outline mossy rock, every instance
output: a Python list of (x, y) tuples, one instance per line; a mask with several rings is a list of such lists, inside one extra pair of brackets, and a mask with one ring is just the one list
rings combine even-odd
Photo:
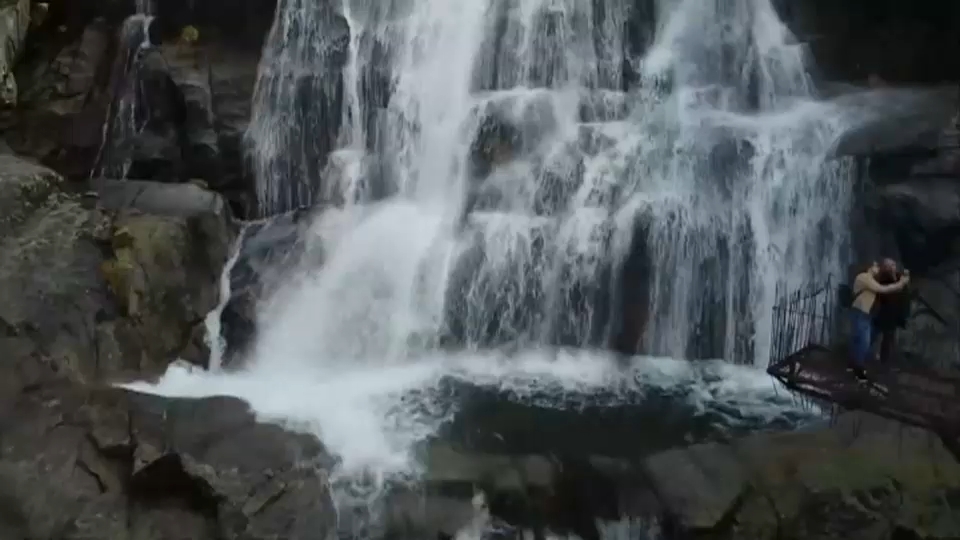
[(133, 233), (126, 227), (118, 227), (114, 231), (111, 238), (111, 244), (114, 250), (116, 251), (124, 249), (133, 249), (136, 240)]
[(119, 305), (126, 315), (131, 316), (138, 314), (139, 304), (138, 299), (139, 293), (135, 288), (136, 276), (136, 266), (130, 259), (129, 255), (122, 252), (119, 257), (105, 260), (101, 263), (100, 270), (108, 286), (116, 297)]
[(188, 26), (183, 27), (180, 34), (180, 41), (182, 44), (189, 45), (195, 44), (199, 40), (200, 36), (199, 30), (195, 26), (191, 25), (186, 25)]
[[(889, 537), (895, 527), (923, 538), (960, 538), (960, 512), (952, 509), (949, 501), (951, 492), (960, 494), (960, 465), (943, 453), (933, 435), (911, 428), (904, 428), (901, 441), (892, 432), (871, 438), (871, 434), (847, 444), (833, 434), (791, 434), (780, 437), (780, 442), (764, 447), (759, 445), (750, 453), (754, 467), (748, 480), (748, 495), (735, 513), (734, 538), (823, 538), (840, 536), (863, 539)], [(767, 460), (758, 457), (762, 451), (767, 452)]]
[(0, 154), (0, 235), (23, 222), (36, 210), (57, 201), (62, 178), (52, 171), (11, 155)]

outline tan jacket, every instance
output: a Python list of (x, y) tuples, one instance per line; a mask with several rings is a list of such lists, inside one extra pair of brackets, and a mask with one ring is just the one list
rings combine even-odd
[(876, 301), (877, 295), (897, 292), (903, 289), (909, 282), (909, 277), (905, 276), (895, 283), (887, 285), (881, 285), (875, 278), (874, 274), (868, 270), (857, 275), (852, 289), (854, 294), (853, 307), (865, 313), (870, 314)]

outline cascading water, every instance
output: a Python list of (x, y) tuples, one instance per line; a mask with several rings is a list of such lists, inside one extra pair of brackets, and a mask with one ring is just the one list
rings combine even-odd
[(717, 356), (738, 361), (765, 361), (769, 353), (770, 312), (778, 282), (792, 288), (842, 273), (845, 263), (847, 217), (852, 176), (848, 162), (826, 162), (829, 148), (846, 126), (844, 116), (834, 105), (814, 102), (814, 89), (806, 69), (803, 45), (796, 43), (767, 1), (739, 0), (728, 2), (681, 3), (661, 31), (643, 66), (645, 77), (669, 76), (673, 89), (672, 117), (664, 124), (653, 122), (647, 139), (636, 154), (642, 164), (634, 162), (635, 194), (625, 208), (648, 213), (649, 248), (654, 262), (649, 339), (651, 352), (676, 356)]
[(219, 297), (217, 305), (205, 316), (204, 324), (206, 332), (205, 340), (210, 352), (207, 369), (211, 371), (218, 371), (223, 364), (224, 355), (226, 348), (226, 341), (222, 333), (222, 315), (231, 297), (231, 273), (240, 256), (247, 229), (245, 225), (239, 231), (230, 255), (227, 260), (221, 272), (219, 283)]
[[(344, 360), (395, 358), (443, 339), (473, 347), (496, 345), (604, 345), (615, 305), (610, 286), (635, 233), (643, 235), (651, 267), (650, 300), (646, 352), (673, 357), (708, 356), (750, 363), (767, 355), (769, 339), (768, 315), (777, 281), (811, 281), (842, 269), (848, 182), (843, 164), (825, 162), (827, 149), (844, 125), (832, 106), (815, 102), (802, 51), (766, 0), (663, 2), (659, 34), (641, 63), (639, 87), (624, 93), (624, 26), (637, 6), (624, 0), (593, 3), (538, 0), (447, 5), (443, 0), (375, 3), (349, 0), (337, 11), (324, 2), (308, 9), (293, 0), (281, 4), (266, 50), (251, 131), (262, 208), (269, 212), (316, 202), (319, 194), (347, 186), (331, 200), (358, 202), (372, 185), (399, 194), (348, 230), (303, 296), (303, 306), (288, 306), (288, 316), (299, 319), (310, 314), (318, 323), (312, 335), (293, 340), (315, 357)], [(305, 144), (340, 144), (330, 159), (339, 174), (319, 175), (326, 149)], [(330, 88), (330, 68), (342, 77), (342, 91)], [(329, 127), (310, 138), (319, 123)], [(311, 95), (320, 105), (306, 106)]]
[[(155, 391), (178, 395), (234, 394), (247, 399), (259, 414), (313, 428), (342, 462), (334, 477), (343, 505), (359, 493), (362, 503), (387, 475), (411, 472), (413, 449), (457, 411), (437, 390), (445, 377), (504, 388), (516, 399), (536, 399), (541, 406), (562, 406), (571, 395), (590, 396), (604, 388), (625, 400), (664, 385), (706, 410), (718, 404), (767, 420), (792, 409), (762, 373), (730, 366), (635, 358), (626, 368), (597, 353), (552, 350), (555, 345), (589, 348), (607, 344), (615, 318), (622, 266), (638, 243), (647, 252), (648, 288), (650, 301), (645, 350), (665, 357), (711, 356), (747, 362), (763, 357), (768, 347), (770, 298), (778, 282), (808, 281), (843, 267), (848, 173), (841, 164), (825, 162), (829, 146), (844, 127), (844, 110), (816, 101), (801, 52), (766, 0), (684, 0), (656, 2), (657, 31), (643, 32), (644, 2), (623, 0), (536, 0), (473, 2), (449, 0), (345, 0), (341, 3), (281, 0), (262, 62), (248, 138), (262, 214), (318, 203), (338, 204), (321, 210), (312, 231), (324, 252), (322, 267), (307, 266), (261, 308), (258, 336), (244, 372), (216, 375), (170, 373)], [(641, 59), (630, 54), (647, 35), (656, 35)], [(510, 345), (511, 357), (477, 350)]]
[(110, 71), (109, 92), (111, 100), (104, 123), (101, 146), (96, 164), (91, 173), (91, 177), (126, 178), (131, 162), (131, 144), (144, 128), (147, 120), (143, 104), (143, 93), (141, 77), (139, 72), (141, 56), (145, 50), (151, 46), (150, 35), (150, 27), (153, 17), (148, 10), (150, 6), (149, 2), (139, 0), (137, 6), (138, 12), (124, 20), (117, 38), (117, 52)]

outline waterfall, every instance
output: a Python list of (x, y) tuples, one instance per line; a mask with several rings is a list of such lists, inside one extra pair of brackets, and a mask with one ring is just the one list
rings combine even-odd
[(144, 14), (153, 14), (155, 10), (153, 0), (136, 0), (135, 4), (137, 13)]
[[(845, 126), (835, 106), (817, 101), (802, 45), (796, 43), (767, 0), (659, 2), (655, 36), (641, 58), (628, 54), (639, 38), (620, 29), (641, 26), (642, 2), (539, 0), (452, 3), (442, 0), (323, 3), (282, 0), (264, 52), (249, 137), (262, 210), (267, 213), (323, 202), (341, 206), (318, 219), (341, 222), (341, 213), (359, 217), (330, 240), (330, 257), (270, 319), (261, 344), (265, 352), (279, 347), (322, 362), (395, 360), (448, 342), (467, 347), (603, 346), (617, 320), (617, 281), (631, 246), (646, 246), (648, 282), (627, 284), (648, 289), (650, 321), (645, 330), (645, 352), (674, 357), (720, 357), (747, 364), (765, 358), (769, 345), (769, 312), (777, 283), (814, 280), (844, 267), (849, 169), (826, 159), (828, 147)], [(297, 334), (297, 322), (310, 318), (311, 331)]]
[(204, 318), (205, 330), (205, 340), (209, 350), (209, 356), (207, 368), (210, 371), (219, 371), (222, 365), (226, 346), (225, 340), (222, 334), (222, 314), (231, 298), (231, 274), (233, 269), (240, 257), (247, 230), (247, 225), (243, 225), (238, 233), (230, 255), (223, 267), (219, 281), (219, 296), (217, 304)]
[[(504, 398), (544, 407), (620, 406), (641, 403), (656, 390), (718, 423), (735, 410), (731, 423), (764, 425), (797, 411), (762, 371), (721, 361), (693, 363), (680, 360), (699, 355), (752, 365), (765, 357), (769, 344), (771, 298), (777, 284), (811, 280), (844, 267), (850, 177), (845, 163), (827, 161), (828, 150), (851, 116), (838, 104), (818, 100), (804, 53), (766, 0), (281, 0), (263, 54), (246, 142), (256, 181), (260, 213), (267, 216), (299, 207), (315, 207), (308, 240), (322, 246), (322, 265), (313, 258), (284, 274), (288, 281), (258, 306), (258, 334), (241, 371), (190, 375), (172, 369), (158, 385), (134, 387), (179, 396), (237, 394), (261, 416), (315, 432), (339, 461), (331, 476), (344, 537), (378, 537), (381, 496), (391, 480), (415, 478), (422, 468), (415, 451), (458, 413), (457, 383), (498, 390)], [(623, 320), (623, 290), (647, 299), (642, 358), (613, 359), (602, 352)]]
[(343, 69), (349, 32), (342, 18), (328, 1), (302, 0), (278, 0), (276, 17), (263, 51), (253, 98), (253, 115), (245, 138), (256, 178), (260, 214), (267, 216), (310, 205), (316, 197), (321, 165), (327, 153), (334, 149), (342, 117)]
[(647, 213), (650, 252), (654, 267), (649, 310), (654, 313), (647, 333), (652, 352), (674, 356), (716, 356), (739, 361), (765, 361), (770, 347), (770, 318), (777, 282), (785, 282), (790, 289), (843, 272), (847, 247), (846, 224), (852, 181), (850, 163), (826, 161), (828, 149), (844, 128), (844, 115), (833, 106), (815, 101), (814, 85), (808, 76), (804, 46), (795, 41), (767, 1), (738, 0), (726, 2), (680, 2), (644, 60), (645, 77), (669, 77), (676, 105), (667, 124), (651, 123), (658, 130), (648, 136), (662, 138), (653, 151), (659, 158), (641, 153), (634, 163), (635, 195), (627, 204)]
[(140, 0), (137, 5), (138, 12), (124, 20), (117, 37), (117, 51), (111, 67), (108, 90), (110, 101), (103, 127), (102, 142), (95, 165), (91, 172), (91, 177), (126, 178), (132, 161), (132, 145), (145, 126), (148, 119), (143, 102), (144, 98), (140, 70), (140, 62), (143, 52), (151, 46), (150, 28), (153, 18), (146, 9), (150, 5)]

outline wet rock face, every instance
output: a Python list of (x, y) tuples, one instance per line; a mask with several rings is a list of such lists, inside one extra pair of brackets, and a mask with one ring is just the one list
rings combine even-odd
[(14, 127), (3, 134), (10, 147), (25, 154), (42, 160), (67, 176), (85, 177), (90, 172), (102, 139), (102, 127), (106, 114), (106, 106), (97, 92), (102, 70), (109, 68), (105, 61), (112, 39), (110, 25), (100, 18), (74, 31), (50, 35), (51, 39), (36, 46), (35, 61), (21, 64), (18, 70), (20, 93), (18, 114), (11, 118)]
[(713, 538), (826, 538), (839, 535), (857, 538), (951, 538), (960, 533), (960, 521), (952, 507), (960, 493), (960, 467), (932, 434), (867, 415), (846, 414), (832, 427), (796, 433), (752, 436), (726, 445), (700, 445), (653, 456), (645, 461), (645, 467), (659, 500), (676, 531), (708, 533)]
[[(152, 46), (136, 53), (137, 105), (138, 135), (117, 135), (116, 144), (104, 144), (104, 123), (116, 112), (119, 89), (112, 87), (110, 73), (117, 54), (123, 49), (118, 42), (126, 15), (133, 11), (125, 2), (109, 2), (99, 6), (53, 2), (43, 22), (33, 29), (23, 61), (17, 65), (19, 96), (16, 114), (6, 114), (4, 139), (16, 152), (36, 158), (71, 179), (86, 179), (94, 170), (103, 171), (105, 159), (125, 164), (127, 178), (177, 182), (200, 178), (225, 195), (236, 212), (245, 215), (252, 204), (252, 185), (245, 171), (241, 140), (250, 116), (250, 104), (262, 40), (273, 14), (273, 4), (250, 0), (250, 13), (230, 12), (239, 17), (255, 17), (244, 46), (221, 36), (239, 37), (236, 25), (222, 34), (171, 3), (163, 2), (158, 17), (150, 27)], [(199, 41), (185, 44), (177, 36), (186, 23), (200, 27)], [(109, 124), (106, 133), (108, 142), (116, 130)], [(216, 23), (228, 24), (221, 13)], [(115, 171), (103, 175), (117, 177)]]
[(2, 239), (5, 256), (0, 269), (0, 316), (12, 339), (81, 380), (96, 381), (128, 374), (161, 372), (178, 355), (198, 363), (205, 362), (202, 322), (204, 316), (216, 303), (219, 270), (227, 256), (230, 233), (223, 210), (191, 215), (163, 211), (148, 189), (133, 183), (122, 186), (127, 190), (139, 189), (140, 204), (158, 213), (146, 214), (122, 197), (107, 197), (106, 203), (121, 206), (94, 208), (92, 200), (63, 191), (61, 178), (50, 171), (9, 156), (0, 156), (0, 205), (9, 211)]
[(856, 157), (861, 180), (854, 188), (854, 206), (851, 214), (852, 260), (858, 268), (882, 257), (893, 257), (912, 272), (913, 282), (910, 289), (913, 300), (910, 318), (898, 333), (898, 348), (911, 361), (917, 361), (954, 369), (960, 366), (960, 342), (957, 331), (960, 326), (960, 245), (957, 240), (960, 227), (960, 140), (956, 129), (957, 93), (953, 86), (921, 90), (887, 89), (874, 93), (872, 103), (854, 94), (840, 98), (865, 104), (863, 110), (868, 120), (860, 128), (847, 132), (836, 145), (837, 154)]
[(225, 305), (221, 316), (223, 336), (226, 342), (226, 349), (223, 361), (225, 366), (238, 367), (252, 344), (258, 330), (257, 317), (262, 302), (270, 301), (273, 295), (291, 274), (300, 269), (302, 264), (315, 268), (322, 264), (323, 245), (313, 245), (307, 240), (312, 236), (309, 230), (314, 213), (305, 209), (276, 216), (264, 221), (249, 223), (242, 229), (235, 262), (230, 271), (230, 298)]
[(170, 399), (105, 387), (106, 382), (159, 375), (177, 357), (204, 362), (202, 318), (217, 301), (217, 283), (233, 233), (222, 198), (195, 185), (126, 181), (98, 181), (88, 195), (75, 194), (60, 176), (43, 167), (9, 155), (0, 155), (0, 290), (0, 430), (3, 434), (0, 456), (0, 534), (5, 538), (55, 538), (79, 540), (97, 538), (318, 540), (326, 537), (336, 521), (324, 473), (332, 463), (315, 437), (290, 433), (277, 426), (258, 424), (245, 403), (232, 398)]
[(180, 33), (182, 28), (188, 25), (198, 28), (201, 38), (212, 34), (218, 41), (222, 40), (234, 49), (247, 49), (258, 52), (262, 45), (264, 37), (268, 32), (279, 0), (241, 0), (231, 3), (228, 9), (224, 9), (224, 5), (213, 2), (203, 3), (191, 0), (163, 0), (155, 2), (159, 31), (165, 41), (173, 41)]
[(854, 0), (842, 2), (819, 0), (800, 2), (777, 0), (775, 4), (781, 16), (802, 42), (807, 42), (824, 79), (866, 82), (872, 75), (889, 84), (908, 85), (933, 84), (960, 79), (960, 66), (955, 62), (944, 62), (943, 58), (954, 58), (960, 50), (960, 43), (956, 38), (960, 24), (960, 6), (953, 3), (934, 3), (912, 6), (892, 1)]
[(859, 253), (858, 260), (865, 261), (892, 256), (912, 272), (911, 295), (913, 299), (910, 316), (903, 328), (898, 330), (898, 347), (907, 360), (953, 369), (960, 369), (960, 339), (957, 332), (960, 327), (960, 242), (960, 176), (910, 176), (879, 186), (867, 186), (868, 191), (862, 196), (854, 234)]
[(849, 536), (856, 538), (955, 538), (960, 528), (954, 506), (960, 493), (960, 467), (932, 434), (864, 414), (843, 414), (833, 426), (816, 426), (798, 432), (757, 434), (724, 442), (705, 443), (648, 455), (618, 456), (561, 453), (541, 455), (519, 449), (479, 450), (463, 444), (432, 443), (422, 454), (427, 470), (424, 480), (427, 496), (413, 503), (408, 492), (393, 493), (388, 523), (411, 538), (452, 534), (471, 520), (469, 500), (481, 491), (491, 514), (520, 531), (573, 533), (582, 538), (599, 538), (604, 523), (629, 521), (643, 525), (644, 532), (661, 529), (653, 538), (807, 539)]
[(321, 471), (330, 463), (313, 437), (292, 435), (275, 426), (257, 424), (244, 403), (234, 399), (175, 400), (139, 395), (116, 389), (95, 390), (46, 379), (37, 391), (21, 394), (3, 408), (4, 454), (0, 461), (1, 496), (5, 510), (0, 526), (12, 538), (59, 538), (70, 539), (134, 537), (164, 539), (265, 538), (321, 539), (336, 520)]

